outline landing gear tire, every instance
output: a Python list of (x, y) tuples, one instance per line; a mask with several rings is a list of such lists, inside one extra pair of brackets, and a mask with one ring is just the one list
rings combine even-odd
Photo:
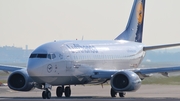
[(47, 91), (46, 95), (47, 99), (50, 99), (51, 97), (51, 92), (49, 91)]
[(45, 99), (46, 99), (46, 91), (43, 91), (42, 94), (42, 98)]
[(115, 92), (111, 87), (111, 91), (110, 94), (111, 92), (111, 97), (116, 97), (117, 93), (118, 92)]
[(52, 98), (51, 97), (51, 92), (48, 90), (44, 91), (42, 93), (42, 98), (45, 99), (47, 98), (48, 99)]
[(124, 92), (120, 93), (119, 92), (119, 97), (123, 98), (124, 96), (125, 98), (126, 93), (122, 93)]
[(65, 87), (65, 97), (70, 97), (71, 95), (71, 91), (70, 87)]
[(56, 92), (57, 97), (62, 97), (64, 91), (64, 87), (57, 87)]

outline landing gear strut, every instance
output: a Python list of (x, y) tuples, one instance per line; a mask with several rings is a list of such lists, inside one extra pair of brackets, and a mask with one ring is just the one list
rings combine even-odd
[[(111, 97), (116, 97), (117, 93), (118, 92), (114, 91), (115, 90), (111, 88), (111, 92), (109, 93), (111, 93)], [(127, 93), (121, 92), (119, 92), (119, 97), (125, 97), (125, 94)]]
[(56, 93), (57, 97), (62, 97), (63, 93), (65, 94), (65, 97), (70, 97), (71, 95), (71, 90), (70, 86), (68, 86), (64, 88), (64, 86), (59, 86), (58, 88), (57, 86)]

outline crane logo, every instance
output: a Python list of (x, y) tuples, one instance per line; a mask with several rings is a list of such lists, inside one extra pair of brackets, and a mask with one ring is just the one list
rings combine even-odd
[(143, 20), (143, 6), (142, 2), (139, 2), (138, 6), (137, 4), (137, 16), (138, 24), (141, 24)]
[(52, 72), (53, 68), (53, 67), (50, 63), (47, 67), (47, 71), (48, 73)]

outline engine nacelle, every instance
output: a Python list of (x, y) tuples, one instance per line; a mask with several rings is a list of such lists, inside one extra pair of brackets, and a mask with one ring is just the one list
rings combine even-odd
[(34, 87), (34, 82), (33, 81), (29, 76), (26, 69), (20, 69), (22, 70), (18, 70), (10, 74), (9, 78), (8, 79), (8, 84), (9, 88), (17, 91), (29, 91), (33, 89)]
[(137, 74), (131, 71), (122, 71), (115, 73), (112, 77), (110, 83), (111, 81), (111, 86), (116, 92), (127, 91), (136, 91), (141, 85), (141, 80)]

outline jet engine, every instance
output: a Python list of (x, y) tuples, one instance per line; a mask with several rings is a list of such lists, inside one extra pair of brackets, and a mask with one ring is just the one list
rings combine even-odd
[(110, 79), (112, 90), (113, 88), (116, 92), (127, 91), (136, 91), (141, 85), (141, 80), (137, 74), (131, 71), (121, 71), (116, 73), (112, 76), (111, 81)]
[(34, 87), (34, 82), (33, 81), (29, 76), (26, 69), (20, 69), (22, 70), (18, 70), (10, 74), (9, 78), (8, 79), (8, 84), (9, 88), (17, 91), (29, 91), (33, 89)]

